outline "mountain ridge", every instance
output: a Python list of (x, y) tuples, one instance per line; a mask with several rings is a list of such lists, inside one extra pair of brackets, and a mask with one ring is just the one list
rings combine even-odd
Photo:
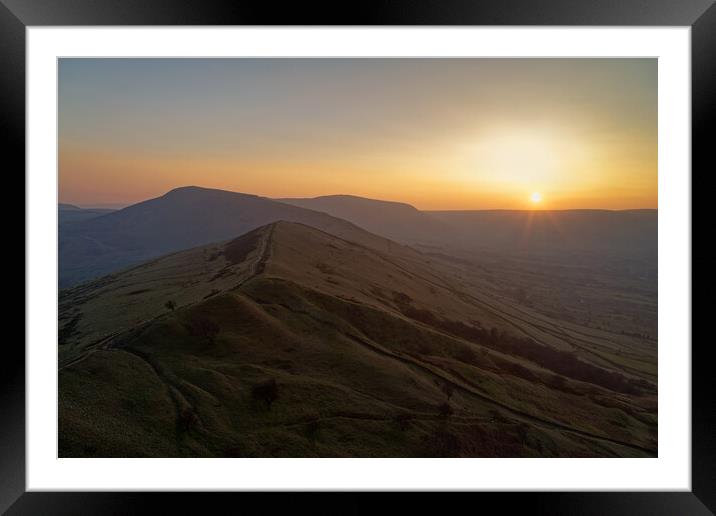
[(64, 288), (127, 266), (171, 252), (225, 239), (277, 220), (287, 220), (306, 223), (320, 229), (326, 229), (336, 234), (352, 233), (353, 223), (323, 213), (286, 204), (255, 195), (196, 187), (184, 187), (172, 190), (161, 196), (109, 213), (61, 226), (59, 238), (60, 287)]

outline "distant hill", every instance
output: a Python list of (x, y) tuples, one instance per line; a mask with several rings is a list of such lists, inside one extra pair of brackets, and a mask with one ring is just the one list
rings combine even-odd
[(254, 195), (195, 187), (176, 188), (160, 197), (146, 201), (100, 216), (61, 225), (59, 237), (59, 284), (64, 288), (106, 273), (167, 253), (225, 239), (278, 220), (300, 222), (338, 235), (352, 231), (353, 227), (350, 223), (323, 213), (283, 203)]
[(658, 228), (658, 210), (626, 210), (620, 211), (600, 210), (526, 211), (504, 210), (488, 210), (484, 211), (435, 211), (425, 212), (453, 229), (453, 245), (505, 253), (523, 252), (547, 255), (563, 255), (567, 253), (581, 252), (594, 253), (600, 257), (615, 256), (624, 259), (636, 258), (656, 261)]
[(378, 235), (409, 244), (442, 247), (450, 249), (486, 250), (493, 253), (524, 253), (545, 256), (565, 255), (571, 253), (592, 253), (595, 258), (644, 259), (656, 261), (658, 210), (543, 210), (511, 210), (421, 211), (408, 204), (370, 199), (347, 195), (332, 195), (313, 198), (287, 198), (280, 201), (330, 214), (342, 218)]
[(59, 203), (58, 206), (58, 224), (62, 226), (68, 223), (72, 223), (87, 220), (112, 212), (115, 210), (98, 208), (84, 209), (71, 204)]
[(445, 241), (449, 236), (451, 229), (448, 225), (437, 219), (430, 214), (418, 210), (414, 207), (405, 203), (370, 199), (351, 195), (330, 195), (311, 198), (293, 198), (277, 199), (282, 202), (326, 213), (349, 221), (369, 231), (394, 240), (410, 244), (419, 243), (433, 243), (437, 241)]
[(481, 294), (455, 270), (411, 249), (347, 224), (341, 237), (306, 225), (281, 221), (266, 225), (234, 238), (167, 255), (61, 292), (59, 306), (59, 456), (359, 457), (564, 456), (654, 456), (656, 452), (656, 357), (653, 348), (639, 340), (553, 320)]
[(421, 211), (408, 204), (343, 195), (274, 200), (254, 195), (195, 187), (184, 187), (173, 190), (162, 196), (115, 211), (81, 209), (71, 205), (59, 205), (59, 279), (61, 288), (167, 253), (225, 239), (278, 220), (299, 222), (340, 236), (354, 225), (394, 241), (455, 255), (463, 251), (489, 253), (493, 255), (556, 257), (563, 260), (577, 254), (603, 266), (607, 258), (647, 260), (649, 270), (656, 266), (658, 212), (654, 210), (609, 211), (605, 210), (526, 211), (502, 210), (480, 211)]
[(58, 203), (58, 210), (61, 211), (72, 211), (81, 210), (81, 208), (75, 205), (64, 203)]

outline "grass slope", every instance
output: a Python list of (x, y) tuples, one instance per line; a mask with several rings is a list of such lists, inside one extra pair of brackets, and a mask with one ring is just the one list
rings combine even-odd
[[(649, 372), (622, 366), (608, 346), (598, 341), (603, 335), (583, 336), (582, 351), (571, 333), (555, 331), (558, 322), (533, 314), (522, 314), (479, 293), (458, 272), (410, 249), (362, 232), (340, 238), (300, 224), (278, 222), (255, 230), (234, 240), (179, 252), (62, 293), (60, 304), (60, 456), (377, 457), (453, 456), (654, 456), (656, 452), (656, 389)], [(635, 345), (631, 353), (636, 364), (647, 355)]]

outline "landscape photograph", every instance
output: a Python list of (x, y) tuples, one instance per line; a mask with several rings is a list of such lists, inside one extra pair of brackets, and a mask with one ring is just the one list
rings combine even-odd
[(58, 60), (58, 340), (47, 353), (58, 353), (58, 457), (374, 458), (459, 457), (523, 458), (658, 457), (658, 267), (657, 59), (591, 58), (63, 58)]

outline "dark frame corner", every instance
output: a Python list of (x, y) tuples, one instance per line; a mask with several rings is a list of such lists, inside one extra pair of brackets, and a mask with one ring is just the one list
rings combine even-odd
[[(176, 0), (169, 2), (141, 2), (137, 0), (0, 0), (1, 133), (6, 144), (5, 163), (10, 156), (14, 167), (3, 167), (7, 176), (22, 177), (18, 170), (25, 170), (25, 30), (28, 26), (67, 25), (644, 25), (691, 26), (692, 34), (692, 168), (701, 175), (692, 174), (692, 196), (705, 195), (702, 184), (714, 161), (708, 132), (715, 124), (716, 84), (716, 7), (713, 0), (624, 0), (620, 2), (579, 0), (495, 0), (483, 2), (468, 0), (376, 0), (352, 3), (351, 10), (337, 3), (302, 2), (282, 5), (280, 10), (270, 3), (252, 0), (224, 1)], [(692, 346), (692, 492), (682, 493), (578, 493), (462, 494), (454, 496), (480, 496), (480, 503), (495, 500), (502, 509), (521, 509), (540, 514), (650, 514), (716, 514), (716, 440), (714, 436), (716, 413), (708, 340)], [(167, 510), (168, 494), (110, 493), (25, 493), (25, 353), (17, 340), (6, 339), (0, 395), (0, 510), (13, 514), (120, 514), (149, 513), (159, 503)], [(385, 502), (383, 494), (326, 494), (321, 503), (327, 512), (355, 513), (366, 512)], [(315, 511), (315, 499), (304, 494), (254, 494), (243, 494), (242, 504), (260, 497), (261, 510), (269, 513), (287, 506)], [(235, 497), (231, 494), (182, 494), (172, 496), (173, 505), (182, 513), (207, 510), (207, 497)], [(410, 499), (419, 503), (422, 510), (444, 509), (444, 501), (436, 501), (437, 495), (418, 494)], [(707, 292), (716, 282), (703, 276), (693, 292)], [(714, 259), (692, 258), (692, 271), (705, 269)], [(706, 219), (692, 215), (695, 225)], [(18, 186), (24, 192), (24, 180)]]

